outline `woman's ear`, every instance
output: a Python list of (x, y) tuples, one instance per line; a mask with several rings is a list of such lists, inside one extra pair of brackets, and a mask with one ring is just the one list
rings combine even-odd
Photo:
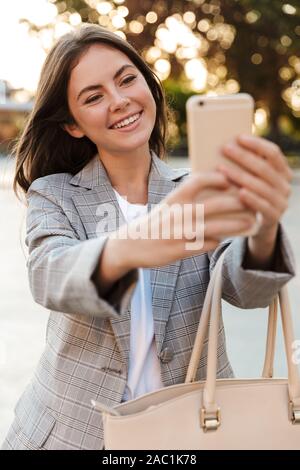
[(72, 137), (78, 138), (82, 138), (85, 135), (83, 131), (78, 127), (76, 123), (72, 124), (63, 124), (62, 127), (65, 131), (69, 133)]

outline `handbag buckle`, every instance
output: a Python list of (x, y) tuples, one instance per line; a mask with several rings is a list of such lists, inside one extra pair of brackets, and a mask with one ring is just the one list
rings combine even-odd
[(201, 428), (203, 428), (204, 432), (208, 431), (217, 430), (221, 423), (220, 420), (220, 408), (217, 408), (216, 413), (215, 411), (216, 416), (212, 416), (212, 413), (209, 413), (209, 416), (207, 416), (207, 413), (204, 407), (201, 409), (200, 416), (200, 422)]
[(289, 419), (291, 420), (292, 424), (300, 424), (300, 409), (295, 409), (292, 401), (290, 401), (289, 404)]

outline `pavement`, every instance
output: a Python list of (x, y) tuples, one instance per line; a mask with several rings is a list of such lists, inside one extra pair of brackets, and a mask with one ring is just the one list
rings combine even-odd
[[(13, 409), (19, 397), (30, 379), (44, 347), (48, 311), (33, 301), (28, 284), (26, 266), (26, 248), (24, 244), (26, 208), (16, 198), (11, 189), (13, 163), (0, 157), (0, 307), (0, 444), (3, 439), (13, 418)], [(267, 319), (266, 310), (260, 309), (240, 311), (224, 302), (223, 314), (227, 337), (227, 348), (236, 376), (245, 377), (259, 376), (262, 369)], [(300, 266), (300, 215), (299, 211), (300, 195), (300, 170), (295, 170), (289, 208), (283, 218), (283, 223), (294, 250), (297, 266)], [(290, 282), (289, 287), (294, 322), (295, 338), (300, 340), (300, 317), (299, 313), (300, 297), (300, 278), (298, 270), (297, 276)], [(278, 336), (278, 351), (275, 362), (276, 375), (283, 376), (287, 374), (281, 330)], [(175, 157), (168, 162), (176, 167), (189, 166), (186, 158)]]

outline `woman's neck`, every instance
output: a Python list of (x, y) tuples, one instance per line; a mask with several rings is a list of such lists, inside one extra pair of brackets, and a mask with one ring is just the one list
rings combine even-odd
[(139, 204), (146, 204), (148, 201), (148, 179), (151, 166), (151, 156), (150, 151), (137, 154), (132, 154), (129, 156), (120, 155), (116, 156), (103, 152), (99, 153), (101, 161), (105, 168), (113, 188), (121, 195), (126, 197), (128, 202)]

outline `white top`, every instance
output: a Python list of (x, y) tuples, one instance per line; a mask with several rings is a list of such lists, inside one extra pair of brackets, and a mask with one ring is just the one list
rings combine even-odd
[[(152, 310), (152, 295), (150, 277), (150, 269), (139, 268), (139, 279), (131, 301), (131, 321), (129, 362), (128, 379), (123, 399), (123, 401), (128, 401), (148, 392), (156, 390), (163, 387), (161, 379), (160, 363), (157, 354), (156, 346), (154, 338), (154, 326)], [(147, 213), (147, 205), (128, 203), (126, 199), (120, 196), (118, 192), (114, 190), (121, 210), (126, 221), (129, 222), (135, 218)]]

